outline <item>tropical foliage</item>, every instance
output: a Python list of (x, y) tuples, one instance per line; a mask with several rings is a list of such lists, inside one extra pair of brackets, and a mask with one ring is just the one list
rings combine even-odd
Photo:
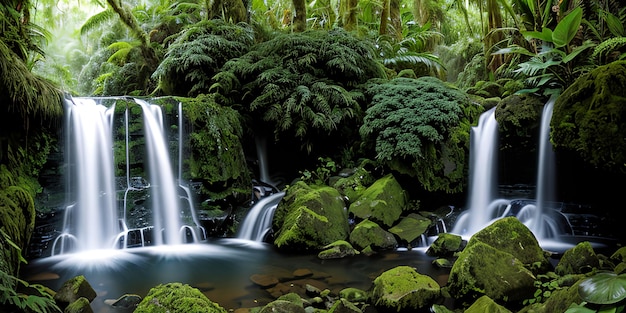
[(451, 193), (459, 192), (463, 188), (466, 175), (466, 159), (469, 147), (469, 125), (475, 121), (482, 109), (471, 103), (467, 95), (454, 88), (447, 86), (437, 78), (423, 77), (418, 79), (397, 78), (390, 81), (371, 85), (366, 92), (371, 105), (367, 110), (360, 132), (365, 142), (373, 143), (376, 154), (376, 159), (386, 164), (391, 168), (401, 173), (417, 177), (425, 189), (431, 191), (445, 191)]

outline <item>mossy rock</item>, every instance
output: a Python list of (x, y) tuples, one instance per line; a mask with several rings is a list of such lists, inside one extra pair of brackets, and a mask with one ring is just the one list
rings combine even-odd
[(439, 301), (441, 296), (441, 289), (438, 283), (429, 276), (417, 272), (414, 268), (407, 266), (398, 266), (384, 272), (373, 281), (372, 300), (375, 306), (384, 310), (401, 311), (413, 311), (425, 308)]
[(66, 281), (57, 291), (54, 297), (55, 302), (61, 307), (65, 307), (77, 300), (81, 298), (85, 298), (90, 302), (94, 300), (97, 295), (95, 291), (83, 275), (79, 275), (72, 278)]
[(347, 239), (350, 229), (347, 215), (345, 211), (345, 203), (340, 193), (334, 188), (327, 186), (309, 186), (304, 181), (300, 181), (287, 188), (285, 195), (275, 210), (273, 222), (273, 228), (275, 232), (274, 244), (279, 248), (293, 250), (306, 250), (319, 249), (336, 241)]
[(368, 186), (370, 186), (375, 180), (371, 172), (363, 167), (357, 167), (351, 176), (346, 177), (342, 177), (333, 182), (332, 186), (339, 191), (342, 195), (346, 197), (348, 203), (352, 203), (361, 196)]
[(576, 274), (582, 274), (590, 272), (594, 269), (597, 269), (600, 265), (600, 261), (589, 241), (584, 241), (565, 251), (555, 268), (555, 272), (559, 275)]
[(503, 99), (499, 104), (495, 112), (495, 116), (501, 136), (501, 147), (505, 149), (535, 149), (537, 142), (537, 135), (543, 108), (546, 102), (545, 100), (536, 96), (529, 94), (521, 94), (523, 95), (514, 94)]
[(626, 98), (626, 61), (617, 61), (607, 65), (598, 67), (586, 74), (581, 76), (558, 97), (554, 105), (553, 114), (551, 122), (551, 140), (555, 149), (572, 151), (589, 164), (605, 170), (626, 173), (626, 142), (624, 134), (626, 134)]
[(82, 297), (71, 303), (65, 308), (64, 313), (93, 313), (93, 310), (90, 305), (90, 301), (87, 299), (83, 297)]
[(362, 313), (362, 310), (360, 309), (348, 300), (343, 298), (339, 299), (333, 303), (332, 307), (328, 310), (328, 313)]
[(399, 223), (390, 228), (389, 232), (394, 234), (406, 242), (410, 243), (424, 234), (433, 223), (431, 219), (425, 217), (419, 214), (412, 213), (407, 216), (402, 218)]
[(339, 292), (339, 296), (351, 302), (364, 302), (368, 300), (368, 294), (366, 291), (356, 288), (352, 287), (348, 287), (348, 288), (343, 289)]
[(379, 179), (366, 189), (361, 196), (353, 203), (349, 206), (349, 212), (359, 219), (369, 219), (387, 226), (392, 226), (399, 218), (407, 205), (407, 196), (402, 187), (392, 174), (389, 174)]
[(359, 254), (359, 251), (353, 248), (353, 246), (348, 242), (344, 240), (340, 240), (323, 247), (323, 250), (318, 253), (318, 258), (323, 259), (334, 259), (343, 258), (349, 256), (353, 256)]
[(352, 244), (359, 249), (364, 249), (368, 247), (375, 251), (390, 250), (395, 249), (398, 245), (397, 241), (391, 232), (386, 231), (375, 222), (369, 220), (365, 220), (358, 223), (350, 234), (349, 239)]
[(535, 277), (531, 271), (526, 268), (522, 262), (513, 255), (507, 252), (491, 246), (481, 241), (476, 241), (472, 244), (467, 246), (458, 256), (450, 272), (447, 287), (450, 294), (457, 298), (466, 301), (471, 301), (485, 295), (498, 302), (519, 301), (532, 298), (536, 289), (535, 285)]
[(143, 300), (139, 304), (134, 313), (181, 313), (196, 312), (217, 313), (226, 313), (226, 310), (206, 297), (201, 291), (186, 284), (178, 283), (170, 283), (166, 284), (161, 284), (151, 289)]
[(429, 247), (425, 253), (430, 256), (443, 257), (448, 257), (452, 256), (456, 252), (461, 251), (463, 247), (463, 240), (461, 236), (449, 233), (440, 233), (437, 238)]
[(551, 266), (536, 238), (532, 232), (520, 221), (514, 216), (499, 219), (473, 235), (467, 245), (466, 249), (479, 242), (489, 245), (494, 248), (512, 255), (535, 273), (542, 273), (551, 269)]
[(464, 311), (464, 313), (511, 313), (511, 311), (501, 305), (497, 303), (487, 296), (482, 296), (476, 300), (473, 304)]

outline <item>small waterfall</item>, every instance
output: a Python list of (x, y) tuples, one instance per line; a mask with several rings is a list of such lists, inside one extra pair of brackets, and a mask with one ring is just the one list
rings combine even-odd
[(278, 204), (286, 192), (278, 192), (262, 198), (257, 202), (255, 203), (246, 216), (241, 225), (237, 234), (237, 238), (255, 241), (263, 241), (266, 234), (271, 227), (274, 212)]
[(175, 183), (173, 171), (170, 160), (168, 147), (166, 143), (166, 138), (164, 132), (162, 112), (159, 106), (150, 104), (144, 100), (134, 99), (136, 103), (142, 107), (144, 120), (145, 139), (148, 152), (149, 174), (152, 187), (158, 189), (151, 192), (154, 228), (157, 230), (162, 230), (163, 236), (158, 235), (154, 237), (156, 245), (165, 244), (182, 244), (182, 239), (179, 233), (182, 226), (181, 215), (181, 209), (179, 204), (178, 189)]
[(259, 177), (260, 181), (270, 184), (272, 184), (269, 173), (269, 169), (267, 161), (267, 140), (265, 136), (256, 136), (255, 139), (256, 148), (259, 165)]
[(488, 209), (494, 200), (494, 196), (497, 183), (497, 179), (496, 175), (497, 169), (498, 139), (498, 125), (495, 119), (495, 107), (481, 114), (478, 125), (472, 128), (470, 142), (470, 162), (468, 208), (467, 214), (460, 217), (452, 231), (454, 233), (465, 235), (471, 235), (485, 226), (492, 220), (492, 211)]
[[(67, 246), (75, 244), (77, 251), (96, 249), (110, 249), (113, 244), (112, 240), (118, 232), (117, 218), (117, 207), (115, 187), (112, 130), (112, 122), (114, 106), (109, 108), (96, 103), (93, 99), (79, 98), (66, 100), (66, 113), (68, 117), (68, 129), (66, 133), (66, 139), (69, 169), (70, 198), (65, 213), (63, 232), (54, 242), (52, 254), (56, 253), (57, 245), (61, 253), (68, 252)], [(72, 243), (64, 242), (71, 238)]]

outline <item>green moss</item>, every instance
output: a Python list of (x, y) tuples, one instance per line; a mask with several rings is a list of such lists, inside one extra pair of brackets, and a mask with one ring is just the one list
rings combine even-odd
[(409, 243), (410, 243), (425, 233), (428, 228), (433, 224), (432, 220), (415, 213), (412, 213), (407, 216), (401, 219), (400, 222), (389, 229), (389, 232), (397, 235), (400, 239), (404, 240)]
[(401, 185), (400, 185), (391, 173), (379, 179), (366, 189), (358, 199), (349, 206), (349, 211), (357, 217), (361, 219), (371, 219), (382, 224), (389, 226), (393, 225), (399, 218), (404, 210), (407, 206), (407, 196)]
[(223, 308), (209, 299), (197, 289), (185, 284), (177, 283), (168, 283), (159, 285), (151, 289), (146, 296), (137, 307), (134, 312), (137, 313), (177, 313), (199, 312), (214, 313), (226, 313), (227, 311)]
[(624, 135), (626, 131), (626, 80), (626, 61), (617, 61), (607, 65), (599, 67), (577, 79), (570, 87), (565, 90), (555, 102), (553, 115), (551, 123), (551, 139), (555, 149), (561, 149), (575, 152), (585, 161), (594, 166), (606, 170), (626, 173), (626, 141)]
[(366, 219), (357, 224), (350, 234), (349, 238), (351, 243), (360, 249), (364, 249), (368, 247), (375, 250), (384, 250), (395, 249), (398, 245), (396, 240), (392, 233), (386, 231), (374, 222)]
[(582, 241), (572, 248), (568, 249), (563, 255), (555, 268), (555, 272), (560, 275), (573, 274), (581, 274), (589, 272), (593, 269), (597, 269), (600, 265), (599, 259), (589, 241)]
[(374, 286), (372, 292), (372, 297), (376, 306), (384, 308), (394, 309), (398, 311), (403, 310), (419, 309), (427, 306), (433, 303), (440, 295), (440, 285), (430, 277), (419, 273), (414, 268), (407, 266), (398, 266), (384, 272), (374, 280)]
[(512, 95), (505, 98), (500, 102), (495, 113), (495, 117), (497, 121), (501, 136), (501, 149), (508, 149), (512, 148), (523, 149), (535, 149), (537, 140), (536, 135), (538, 129), (542, 111), (545, 101), (539, 97), (529, 94)]

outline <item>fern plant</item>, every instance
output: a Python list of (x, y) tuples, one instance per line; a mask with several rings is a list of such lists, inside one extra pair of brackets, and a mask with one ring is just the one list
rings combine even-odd
[(591, 57), (592, 59), (597, 61), (600, 64), (607, 64), (613, 61), (626, 59), (626, 51), (624, 51), (626, 47), (626, 37), (614, 37), (606, 40), (596, 46)]
[(261, 116), (263, 125), (251, 125), (254, 130), (273, 129), (275, 139), (286, 138), (294, 138), (302, 143), (302, 149), (311, 152), (314, 138), (311, 134), (319, 135), (318, 140), (324, 140), (344, 127), (356, 122), (362, 111), (360, 104), (362, 93), (356, 88), (372, 77), (382, 77), (384, 73), (382, 65), (375, 60), (375, 52), (371, 43), (357, 38), (341, 29), (337, 29), (330, 31), (309, 31), (302, 33), (284, 34), (257, 45), (247, 54), (226, 63), (222, 72), (214, 77), (217, 82), (211, 88), (227, 98), (232, 105), (241, 106), (244, 114)]
[(160, 82), (160, 88), (164, 93), (177, 95), (192, 96), (207, 92), (213, 83), (212, 78), (228, 60), (238, 57), (246, 53), (253, 42), (254, 36), (252, 29), (244, 24), (230, 24), (221, 20), (205, 20), (186, 27), (181, 33), (177, 34), (168, 48), (164, 59), (154, 72), (153, 77), (158, 78)]

